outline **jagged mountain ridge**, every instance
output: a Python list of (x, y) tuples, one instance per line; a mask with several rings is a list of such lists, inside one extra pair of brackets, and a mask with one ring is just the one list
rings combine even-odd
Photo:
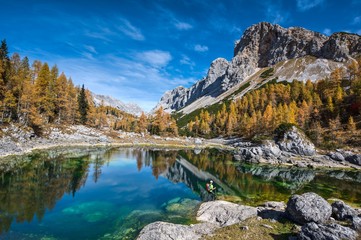
[(102, 104), (105, 106), (110, 106), (118, 109), (125, 112), (136, 116), (140, 116), (143, 111), (143, 109), (136, 104), (134, 103), (124, 103), (121, 101), (112, 97), (103, 95), (99, 95), (94, 93), (91, 93), (95, 106), (99, 106)]
[[(315, 80), (326, 77), (337, 67), (343, 67), (348, 61), (361, 53), (361, 38), (359, 35), (346, 33), (335, 33), (328, 37), (322, 34), (299, 27), (284, 28), (276, 24), (261, 22), (250, 27), (246, 30), (240, 40), (235, 43), (234, 52), (234, 56), (230, 62), (223, 58), (218, 58), (212, 62), (207, 75), (188, 89), (183, 87), (178, 87), (165, 93), (155, 108), (156, 109), (162, 106), (167, 112), (177, 111), (182, 109), (183, 113), (189, 113), (194, 110), (214, 103), (220, 101), (232, 92), (232, 88), (236, 87), (248, 80), (254, 75), (265, 68), (272, 66), (276, 66), (276, 75), (281, 80), (291, 80), (295, 79), (304, 80), (310, 79)], [(253, 84), (244, 91), (250, 91), (255, 85)], [(301, 60), (296, 60), (297, 64), (289, 64), (290, 61), (295, 61), (296, 58)]]

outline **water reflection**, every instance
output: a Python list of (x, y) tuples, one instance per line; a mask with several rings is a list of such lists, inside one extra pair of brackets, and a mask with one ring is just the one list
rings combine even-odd
[[(17, 163), (12, 165), (7, 162), (0, 166), (1, 181), (0, 190), (0, 233), (10, 231), (12, 223), (31, 222), (35, 220), (41, 222), (46, 212), (54, 208), (57, 203), (66, 195), (77, 198), (77, 192), (91, 182), (97, 184), (101, 181), (104, 169), (113, 162), (121, 163), (128, 162), (135, 165), (139, 173), (150, 169), (154, 179), (164, 178), (174, 183), (183, 183), (191, 190), (202, 198), (206, 198), (205, 183), (211, 178), (219, 190), (219, 198), (254, 205), (269, 200), (286, 200), (293, 193), (300, 193), (308, 191), (313, 191), (327, 198), (334, 197), (342, 199), (352, 203), (361, 204), (361, 189), (359, 185), (361, 181), (361, 173), (349, 171), (326, 171), (259, 165), (240, 165), (233, 162), (232, 155), (225, 151), (211, 150), (204, 150), (196, 152), (189, 150), (178, 150), (120, 149), (77, 149), (58, 149), (50, 151), (40, 152), (21, 158), (17, 157), (11, 161)], [(152, 199), (156, 196), (152, 196), (151, 201), (158, 201), (160, 207), (172, 209), (168, 206), (163, 204), (164, 199)], [(159, 219), (160, 214), (156, 210), (151, 219), (155, 218)], [(136, 195), (128, 199), (140, 199), (145, 197)], [(130, 214), (142, 216), (140, 213), (127, 210)], [(138, 223), (139, 229), (146, 223)], [(123, 224), (119, 229), (126, 231)], [(159, 193), (159, 198), (165, 197)], [(118, 232), (118, 236), (123, 236)]]

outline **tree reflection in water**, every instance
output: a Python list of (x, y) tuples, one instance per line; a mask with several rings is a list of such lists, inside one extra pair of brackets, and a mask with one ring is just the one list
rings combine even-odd
[(150, 168), (155, 179), (162, 177), (174, 183), (183, 183), (200, 196), (204, 195), (206, 182), (212, 179), (215, 183), (218, 189), (219, 198), (254, 205), (270, 200), (287, 200), (291, 194), (312, 191), (317, 193), (326, 198), (335, 197), (342, 199), (348, 202), (360, 204), (361, 198), (361, 189), (359, 185), (361, 181), (361, 172), (355, 172), (303, 169), (262, 165), (244, 165), (234, 162), (232, 156), (229, 152), (212, 149), (199, 151), (187, 150), (177, 150), (121, 149), (97, 149), (90, 151), (86, 150), (77, 155), (62, 154), (61, 152), (47, 151), (41, 152), (25, 157), (22, 163), (15, 166), (11, 169), (0, 166), (1, 181), (0, 190), (0, 233), (9, 231), (11, 224), (15, 221), (19, 223), (33, 221), (35, 216), (40, 222), (47, 211), (53, 209), (58, 201), (66, 194), (76, 196), (76, 192), (85, 185), (89, 174), (91, 181), (97, 183), (101, 177), (102, 170), (107, 163), (114, 160), (119, 161), (120, 153), (133, 160), (139, 173), (146, 168)]

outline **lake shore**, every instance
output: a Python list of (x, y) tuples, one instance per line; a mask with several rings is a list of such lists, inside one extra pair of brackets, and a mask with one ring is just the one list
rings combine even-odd
[[(360, 170), (361, 166), (341, 159), (335, 159), (334, 155), (342, 157), (342, 152), (328, 152), (316, 153), (311, 156), (306, 156), (285, 151), (279, 151), (280, 155), (274, 156), (274, 146), (261, 144), (250, 146), (245, 150), (245, 143), (240, 139), (208, 139), (185, 137), (164, 137), (153, 135), (119, 131), (108, 129), (99, 130), (81, 125), (75, 125), (62, 128), (56, 127), (52, 127), (42, 134), (42, 137), (35, 136), (32, 131), (13, 125), (9, 125), (0, 129), (0, 159), (12, 155), (24, 155), (36, 150), (44, 150), (59, 147), (156, 147), (163, 148), (196, 149), (215, 148), (233, 151), (236, 160), (255, 163), (292, 166), (308, 168), (343, 168), (356, 169)], [(243, 159), (246, 155), (251, 159)], [(242, 151), (247, 154), (242, 156)], [(265, 155), (267, 151), (272, 153)], [(357, 152), (354, 156), (360, 156)]]
[(219, 139), (209, 140), (199, 138), (181, 137), (164, 137), (153, 135), (126, 132), (110, 130), (100, 130), (79, 125), (76, 125), (61, 129), (55, 127), (48, 130), (42, 137), (34, 136), (32, 132), (16, 127), (18, 126), (11, 125), (1, 129), (2, 135), (0, 139), (0, 159), (12, 155), (20, 155), (27, 154), (35, 150), (44, 150), (59, 147), (86, 147), (90, 146), (95, 147), (150, 147), (190, 149), (218, 148), (221, 149), (234, 150), (232, 146), (228, 145), (226, 140)]

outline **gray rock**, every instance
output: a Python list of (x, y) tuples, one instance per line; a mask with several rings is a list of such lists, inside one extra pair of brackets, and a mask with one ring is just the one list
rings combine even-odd
[(356, 239), (358, 235), (355, 231), (347, 227), (344, 227), (338, 224), (334, 223), (328, 224), (330, 225), (317, 224), (313, 222), (307, 224), (303, 226), (301, 231), (298, 236), (298, 240), (346, 240), (344, 239), (351, 240), (356, 240)]
[(262, 151), (261, 147), (247, 147), (245, 148), (241, 148), (238, 150), (239, 154), (238, 155), (240, 160), (243, 161), (254, 163), (259, 163), (263, 155), (263, 151)]
[(282, 201), (281, 202), (271, 201), (267, 201), (269, 202), (265, 202), (264, 205), (267, 208), (280, 209), (284, 209), (286, 208), (286, 204)]
[(178, 224), (169, 223), (163, 222), (155, 222), (150, 224), (149, 224), (143, 228), (138, 237), (137, 240), (165, 240), (174, 239), (191, 240), (200, 239), (204, 235), (208, 235), (212, 233), (217, 227), (217, 226), (209, 223), (205, 223), (197, 224), (189, 226)]
[(345, 160), (349, 162), (354, 164), (359, 165), (361, 166), (361, 154), (354, 154), (356, 155), (352, 155), (347, 157), (346, 158)]
[(337, 161), (341, 162), (345, 160), (345, 157), (339, 152), (331, 152), (329, 155), (330, 158), (336, 161)]
[(261, 146), (263, 150), (264, 156), (266, 158), (272, 157), (275, 158), (279, 157), (281, 155), (281, 151), (278, 145), (273, 141), (266, 140)]
[(224, 201), (213, 201), (211, 202), (206, 202), (201, 205), (197, 213), (197, 220), (211, 223), (215, 224), (219, 226), (227, 226), (241, 222), (251, 217), (257, 216), (257, 209), (253, 207), (245, 206), (232, 203)]
[(341, 220), (341, 221), (349, 219), (353, 219), (351, 218), (358, 215), (357, 211), (346, 204), (342, 201), (337, 201), (333, 203), (332, 204), (332, 214), (336, 220)]
[(330, 204), (325, 200), (321, 197), (315, 193), (309, 192), (310, 193), (305, 193), (301, 195), (295, 195), (291, 196), (287, 204), (286, 211), (290, 219), (298, 223), (303, 224), (310, 222), (323, 223), (330, 218), (332, 212), (332, 208)]
[(297, 154), (299, 155), (310, 156), (315, 155), (316, 151), (314, 144), (307, 138), (305, 134), (301, 133), (296, 127), (292, 127), (290, 130), (285, 133), (284, 132), (283, 138), (279, 139), (278, 139), (277, 143), (279, 146), (281, 150)]
[(352, 226), (356, 231), (361, 232), (361, 217), (355, 216), (354, 218), (353, 216), (352, 222)]

